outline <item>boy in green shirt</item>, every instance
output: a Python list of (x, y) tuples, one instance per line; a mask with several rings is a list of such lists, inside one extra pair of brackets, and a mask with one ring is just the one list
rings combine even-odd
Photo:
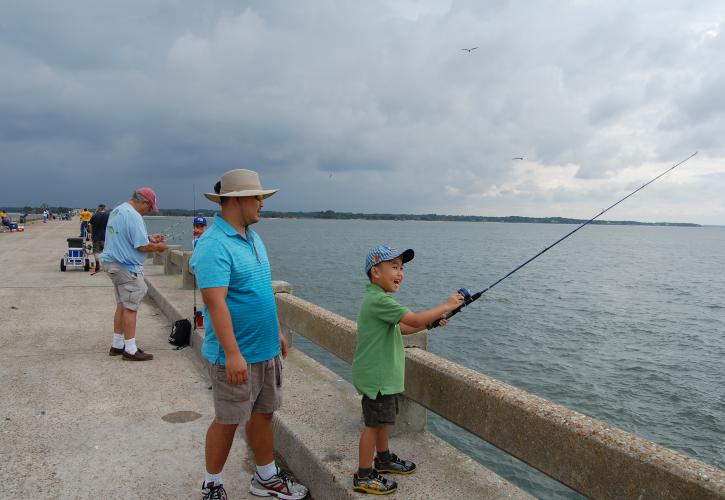
[[(379, 473), (410, 474), (417, 468), (413, 462), (401, 459), (389, 451), (387, 426), (394, 424), (398, 409), (397, 398), (404, 390), (404, 375), (405, 357), (402, 336), (419, 332), (434, 321), (463, 304), (463, 297), (458, 294), (452, 295), (443, 305), (421, 312), (413, 312), (396, 302), (389, 294), (398, 291), (404, 277), (404, 264), (414, 258), (412, 248), (401, 252), (390, 246), (380, 245), (369, 250), (364, 269), (370, 281), (362, 303), (357, 324), (357, 345), (352, 366), (353, 384), (362, 396), (362, 410), (365, 425), (359, 443), (359, 470), (353, 477), (353, 491), (377, 494), (391, 494), (398, 488), (396, 482), (383, 477)], [(440, 324), (447, 324), (444, 318)]]

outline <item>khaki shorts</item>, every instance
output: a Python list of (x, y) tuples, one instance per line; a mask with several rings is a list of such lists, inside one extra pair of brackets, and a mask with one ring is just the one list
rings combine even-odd
[(282, 402), (282, 374), (283, 366), (279, 355), (272, 359), (248, 365), (248, 381), (242, 384), (234, 385), (227, 383), (225, 367), (219, 364), (208, 364), (209, 373), (212, 384), (213, 396), (215, 411), (215, 421), (222, 424), (245, 424), (249, 419), (252, 412), (259, 413), (272, 413), (280, 407)]
[(108, 263), (104, 262), (103, 268), (113, 283), (117, 303), (121, 303), (124, 308), (135, 311), (138, 309), (147, 292), (147, 287), (142, 273), (133, 273), (128, 270), (117, 262)]

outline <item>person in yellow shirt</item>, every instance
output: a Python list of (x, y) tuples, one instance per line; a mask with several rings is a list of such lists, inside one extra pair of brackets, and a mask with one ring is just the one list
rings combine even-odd
[(79, 237), (86, 238), (88, 231), (88, 224), (93, 214), (87, 208), (83, 208), (79, 213), (81, 223), (80, 228), (81, 233)]

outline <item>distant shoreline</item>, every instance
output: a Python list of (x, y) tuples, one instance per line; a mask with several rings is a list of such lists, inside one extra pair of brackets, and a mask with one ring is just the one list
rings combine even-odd
[[(578, 219), (559, 217), (543, 217), (503, 216), (505, 217), (428, 214), (389, 214), (379, 213), (375, 214), (327, 211), (297, 212), (263, 211), (262, 217), (268, 219), (316, 219), (339, 220), (384, 220), (409, 221), (477, 222), (522, 223), (562, 224), (581, 224), (590, 219)], [(700, 224), (683, 222), (649, 222), (627, 221), (595, 220), (590, 224), (604, 225), (670, 226), (677, 227), (704, 227)], [(214, 216), (215, 210), (202, 209), (198, 211), (178, 209), (161, 210), (159, 217), (188, 216), (201, 215), (209, 217)]]
[[(416, 221), (471, 222), (528, 223), (553, 224), (582, 224), (589, 219), (577, 219), (561, 217), (543, 217), (505, 216), (501, 217), (465, 215), (419, 214), (356, 213), (350, 212), (336, 212), (332, 210), (303, 212), (262, 211), (262, 217), (269, 219), (317, 219), (340, 220), (381, 220)], [(649, 226), (694, 227), (725, 227), (725, 225), (707, 225), (685, 222), (644, 222), (624, 220), (594, 220), (590, 224), (599, 225), (626, 225)], [(212, 217), (218, 210), (206, 209), (189, 210), (185, 209), (162, 209), (158, 214), (147, 216), (160, 218), (173, 217), (191, 217), (197, 215)], [(23, 209), (18, 207), (4, 207), (8, 213), (23, 214)], [(30, 208), (26, 213), (41, 213), (42, 210), (29, 207), (24, 208)], [(57, 207), (47, 207), (52, 212), (57, 212)]]

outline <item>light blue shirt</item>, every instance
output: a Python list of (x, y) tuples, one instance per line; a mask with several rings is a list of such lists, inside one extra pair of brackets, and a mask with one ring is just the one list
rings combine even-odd
[(124, 202), (110, 213), (107, 225), (104, 248), (101, 258), (101, 262), (117, 262), (131, 272), (143, 273), (143, 264), (148, 256), (137, 249), (148, 244), (149, 239), (146, 227), (142, 217), (128, 202)]
[[(280, 341), (276, 305), (271, 280), (271, 271), (265, 247), (260, 237), (252, 229), (246, 228), (246, 239), (219, 215), (215, 214), (214, 223), (197, 242), (190, 263), (200, 289), (220, 287), (227, 287), (226, 303), (231, 315), (235, 337), (241, 353), (249, 364), (271, 359), (280, 354)], [(225, 354), (216, 334), (206, 305), (204, 309), (206, 331), (202, 351), (203, 356), (212, 363), (225, 364)]]

